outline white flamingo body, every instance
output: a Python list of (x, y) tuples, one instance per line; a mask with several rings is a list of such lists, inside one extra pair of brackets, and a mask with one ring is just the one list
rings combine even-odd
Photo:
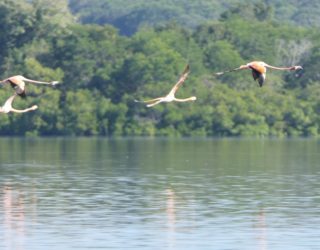
[(240, 70), (245, 69), (251, 69), (252, 71), (252, 75), (254, 79), (254, 80), (258, 80), (260, 87), (262, 87), (266, 79), (266, 75), (267, 69), (268, 68), (276, 70), (289, 71), (294, 71), (304, 69), (300, 66), (281, 67), (277, 67), (269, 65), (262, 61), (255, 61), (251, 62), (234, 69), (216, 73), (217, 76), (222, 75), (226, 73)]
[(12, 107), (12, 104), (14, 100), (17, 95), (16, 92), (15, 94), (8, 98), (5, 103), (1, 108), (0, 106), (0, 113), (7, 113), (12, 112), (19, 113), (23, 113), (35, 110), (39, 107), (37, 105), (33, 105), (32, 107), (21, 110), (16, 109)]
[(151, 107), (163, 102), (169, 103), (170, 102), (176, 101), (177, 102), (182, 102), (195, 101), (197, 98), (194, 96), (190, 96), (192, 97), (182, 99), (178, 98), (175, 97), (175, 94), (179, 88), (186, 79), (188, 76), (190, 71), (189, 69), (189, 65), (187, 65), (184, 71), (180, 77), (178, 81), (166, 96), (160, 97), (153, 99), (145, 101), (139, 101), (135, 100), (136, 102), (140, 102), (147, 103), (146, 107)]
[(59, 83), (58, 81), (46, 82), (42, 81), (38, 81), (26, 78), (24, 76), (20, 75), (15, 75), (17, 76), (13, 76), (1, 81), (2, 84), (10, 84), (15, 90), (15, 91), (19, 96), (24, 97), (25, 97), (25, 90), (26, 92), (25, 85), (26, 85), (25, 82), (28, 82), (37, 84), (52, 85), (52, 86), (57, 84)]

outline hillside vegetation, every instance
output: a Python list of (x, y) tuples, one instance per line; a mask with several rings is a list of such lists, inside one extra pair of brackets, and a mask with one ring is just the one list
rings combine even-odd
[(77, 15), (82, 23), (110, 24), (118, 28), (121, 34), (130, 35), (136, 32), (140, 27), (147, 26), (153, 26), (163, 24), (169, 20), (174, 21), (184, 27), (193, 28), (208, 21), (215, 20), (219, 20), (221, 16), (232, 12), (236, 12), (244, 18), (251, 20), (253, 11), (263, 18), (280, 22), (283, 24), (289, 24), (308, 27), (320, 27), (320, 2), (317, 0), (289, 0), (285, 1), (279, 0), (199, 0), (195, 1), (185, 0), (134, 0), (69, 0), (70, 8), (75, 15)]
[[(0, 135), (68, 135), (87, 136), (94, 135), (113, 136), (117, 135), (134, 136), (319, 136), (320, 91), (318, 66), (320, 62), (320, 32), (314, 27), (299, 27), (274, 21), (270, 16), (270, 9), (265, 5), (251, 5), (245, 9), (233, 7), (218, 17), (190, 28), (177, 22), (141, 28), (130, 36), (121, 36), (113, 25), (82, 24), (69, 12), (67, 0), (52, 1), (40, 0), (29, 3), (23, 0), (7, 0), (0, 3), (0, 55), (1, 79), (20, 73), (29, 78), (44, 80), (58, 80), (63, 83), (55, 87), (36, 86), (28, 85), (28, 96), (26, 100), (16, 99), (15, 107), (25, 107), (35, 103), (40, 107), (37, 111), (26, 114), (0, 115)], [(263, 60), (270, 64), (280, 66), (300, 64), (305, 68), (299, 73), (272, 71), (268, 71), (266, 85), (261, 89), (248, 71), (227, 74), (222, 77), (215, 77), (214, 72), (236, 67), (251, 60)], [(166, 94), (178, 78), (187, 63), (190, 63), (191, 72), (190, 76), (177, 93), (177, 97), (197, 96), (197, 101), (193, 103), (180, 103), (162, 104), (149, 109), (133, 99), (148, 99)], [(12, 89), (7, 86), (0, 89), (0, 99), (2, 103), (11, 95)], [(87, 1), (77, 1), (83, 4)], [(194, 13), (195, 7), (190, 7)]]

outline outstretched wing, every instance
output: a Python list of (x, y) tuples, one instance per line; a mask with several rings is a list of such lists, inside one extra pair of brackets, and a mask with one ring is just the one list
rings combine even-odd
[(171, 94), (175, 94), (175, 93), (182, 84), (187, 78), (190, 72), (190, 68), (189, 64), (187, 64), (182, 74), (177, 82), (174, 86), (169, 93), (169, 95)]
[(265, 74), (259, 72), (254, 69), (252, 69), (252, 75), (254, 79), (254, 80), (258, 80), (259, 86), (262, 87), (265, 81)]
[(2, 109), (6, 111), (6, 112), (10, 112), (10, 111), (12, 108), (12, 104), (14, 100), (14, 99), (17, 95), (15, 94), (13, 95), (7, 99), (3, 106), (2, 105)]

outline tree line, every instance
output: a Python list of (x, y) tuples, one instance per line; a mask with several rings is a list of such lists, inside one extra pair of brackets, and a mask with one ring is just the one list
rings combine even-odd
[[(22, 0), (6, 0), (0, 3), (0, 60), (1, 78), (19, 74), (31, 78), (49, 81), (57, 80), (63, 83), (53, 88), (42, 86), (28, 86), (27, 100), (16, 99), (15, 106), (20, 107), (37, 104), (40, 109), (27, 115), (0, 115), (0, 135), (30, 135), (49, 136), (54, 135), (87, 136), (97, 135), (110, 136), (318, 136), (320, 103), (318, 96), (320, 91), (318, 68), (320, 53), (319, 30), (311, 27), (298, 27), (288, 24), (283, 24), (270, 19), (267, 8), (263, 8), (259, 12), (255, 7), (245, 9), (247, 14), (242, 13), (243, 8), (234, 8), (215, 19), (190, 28), (173, 21), (151, 27), (142, 27), (130, 36), (123, 36), (113, 25), (81, 24), (70, 11), (68, 4), (65, 0), (54, 1), (40, 0), (29, 2)], [(261, 89), (248, 72), (238, 72), (216, 78), (214, 72), (236, 67), (251, 60), (262, 60), (270, 64), (281, 66), (300, 64), (306, 69), (298, 74), (290, 72), (284, 73), (273, 71), (268, 72), (266, 85)], [(153, 108), (147, 108), (143, 105), (135, 103), (133, 99), (145, 99), (163, 95), (172, 87), (188, 62), (192, 72), (177, 94), (177, 97), (196, 95), (198, 99), (193, 103), (179, 103), (159, 105)], [(3, 86), (0, 90), (0, 97), (3, 103), (13, 90)]]

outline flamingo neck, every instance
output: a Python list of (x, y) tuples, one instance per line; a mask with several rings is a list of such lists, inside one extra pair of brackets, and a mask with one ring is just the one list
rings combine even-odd
[(188, 98), (180, 99), (178, 98), (173, 99), (178, 102), (183, 102), (194, 101), (197, 99), (194, 97), (190, 97)]
[(278, 67), (269, 65), (265, 65), (265, 67), (276, 70), (284, 70), (282, 71), (288, 70), (292, 70), (293, 67)]

